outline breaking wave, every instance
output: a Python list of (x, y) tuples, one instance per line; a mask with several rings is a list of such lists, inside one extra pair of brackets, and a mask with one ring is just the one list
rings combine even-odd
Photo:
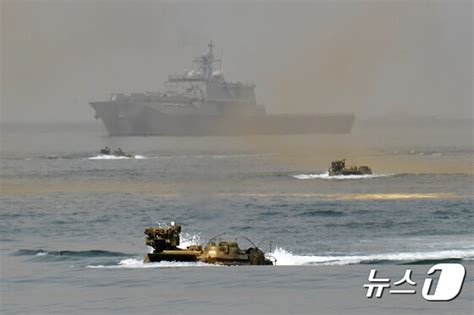
[(140, 159), (146, 159), (146, 157), (142, 155), (135, 155), (131, 157), (123, 156), (107, 155), (102, 154), (92, 157), (87, 158), (90, 160), (121, 160)]
[(269, 256), (274, 257), (277, 261), (276, 265), (283, 266), (315, 265), (318, 266), (341, 265), (364, 264), (429, 264), (442, 261), (474, 260), (474, 250), (454, 250), (423, 252), (408, 252), (361, 255), (335, 256), (337, 255), (296, 255), (281, 248), (276, 248)]
[(189, 267), (213, 267), (218, 266), (213, 264), (208, 264), (200, 262), (183, 262), (167, 261), (148, 263), (144, 263), (142, 259), (136, 258), (130, 258), (122, 260), (117, 264), (113, 265), (87, 265), (86, 268), (99, 269), (126, 269), (149, 268), (166, 268)]
[(324, 172), (326, 173), (314, 174), (301, 174), (293, 175), (292, 177), (296, 179), (306, 180), (309, 179), (319, 179), (338, 180), (359, 179), (369, 179), (373, 178), (386, 177), (393, 176), (396, 174), (383, 174), (351, 175), (343, 175), (329, 176), (329, 172)]
[(73, 251), (69, 250), (59, 251), (48, 251), (41, 249), (34, 250), (32, 249), (21, 249), (14, 253), (18, 256), (50, 256), (73, 257), (93, 258), (100, 257), (121, 257), (128, 256), (132, 255), (128, 253), (117, 252), (102, 250), (95, 250)]
[[(457, 262), (474, 260), (474, 248), (470, 247), (464, 249), (417, 252), (396, 252), (365, 254), (355, 253), (346, 255), (326, 253), (318, 255), (306, 254), (296, 254), (281, 247), (277, 247), (271, 252), (265, 255), (273, 261), (276, 261), (276, 266), (337, 266), (363, 264), (394, 264), (399, 265), (412, 264), (425, 265), (443, 262)], [(74, 261), (81, 261), (80, 265), (94, 269), (119, 269), (197, 267), (214, 266), (217, 265), (200, 262), (182, 262), (168, 261), (144, 263), (142, 254), (136, 254), (103, 250), (91, 250), (75, 251), (67, 250), (49, 251), (41, 249), (20, 249), (13, 254), (17, 256), (31, 256), (32, 261), (43, 262)], [(191, 234), (183, 233), (182, 241), (180, 247), (185, 248), (190, 245), (203, 243), (200, 234)]]
[[(345, 256), (333, 255), (296, 255), (282, 248), (277, 248), (272, 252), (266, 256), (276, 261), (276, 266), (337, 266), (361, 264), (395, 264), (399, 265), (412, 264), (426, 265), (442, 262), (459, 262), (467, 260), (474, 260), (474, 250), (468, 250), (464, 251), (458, 250), (437, 251), (429, 252), (413, 252), (387, 253), (364, 255), (349, 255)], [(209, 264), (198, 262), (179, 262), (167, 261), (152, 263), (144, 263), (142, 259), (138, 258), (126, 258), (115, 264), (105, 265), (87, 265), (86, 268), (99, 269), (125, 269), (148, 268), (168, 268), (191, 267), (211, 267), (220, 265)]]

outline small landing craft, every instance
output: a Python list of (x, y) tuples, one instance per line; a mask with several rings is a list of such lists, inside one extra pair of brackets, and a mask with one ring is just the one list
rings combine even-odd
[(256, 246), (247, 248), (246, 250), (241, 249), (236, 241), (221, 241), (217, 242), (212, 239), (208, 241), (204, 247), (200, 245), (193, 245), (189, 246), (185, 249), (179, 248), (180, 241), (181, 225), (177, 225), (172, 222), (170, 227), (154, 227), (146, 228), (144, 232), (146, 235), (146, 245), (153, 247), (153, 252), (145, 255), (144, 259), (144, 263), (166, 261), (191, 262), (202, 262), (211, 264), (226, 265), (273, 265), (273, 262), (265, 256), (265, 253)]
[(328, 171), (329, 176), (334, 176), (361, 175), (370, 175), (372, 174), (372, 170), (367, 166), (362, 166), (358, 167), (356, 166), (352, 166), (348, 168), (346, 168), (345, 162), (345, 158), (340, 160), (332, 161), (331, 166)]
[(108, 147), (104, 147), (106, 148), (101, 149), (100, 154), (103, 155), (112, 155), (116, 157), (123, 157), (130, 158), (134, 158), (134, 156), (130, 154), (126, 153), (120, 148), (112, 152), (110, 148)]

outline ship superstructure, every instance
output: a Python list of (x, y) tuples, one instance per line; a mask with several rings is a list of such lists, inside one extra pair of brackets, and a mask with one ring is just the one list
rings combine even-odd
[(222, 60), (214, 57), (214, 45), (211, 41), (208, 45), (208, 52), (194, 59), (193, 68), (185, 70), (182, 74), (169, 75), (164, 90), (156, 92), (134, 93), (127, 95), (114, 93), (108, 101), (90, 103), (96, 113), (95, 117), (102, 120), (109, 134), (113, 136), (148, 135), (183, 136), (266, 134), (331, 133), (350, 133), (355, 116), (351, 114), (317, 115), (267, 115), (264, 106), (256, 104), (255, 85), (241, 82), (229, 82), (224, 79), (222, 68)]

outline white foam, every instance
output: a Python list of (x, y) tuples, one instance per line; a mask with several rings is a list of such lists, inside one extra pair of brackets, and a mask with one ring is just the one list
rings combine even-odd
[(380, 260), (395, 261), (408, 261), (406, 262), (425, 260), (448, 259), (461, 259), (472, 260), (474, 257), (474, 249), (464, 250), (452, 250), (425, 252), (412, 252), (386, 253), (367, 255), (359, 255), (337, 256), (327, 255), (323, 256), (307, 255), (296, 255), (281, 248), (276, 248), (269, 256), (273, 257), (277, 260), (276, 265), (288, 266), (307, 265), (342, 265), (357, 264), (362, 262), (366, 263), (375, 262)]
[(89, 265), (85, 268), (100, 269), (130, 269), (153, 268), (168, 268), (191, 267), (195, 267), (216, 266), (216, 265), (199, 262), (179, 262), (167, 261), (148, 263), (144, 263), (143, 260), (136, 258), (129, 258), (120, 261), (117, 265)]
[[(399, 261), (410, 262), (414, 262), (424, 260), (451, 259), (455, 259), (474, 260), (474, 249), (460, 250), (430, 251), (432, 252), (413, 252), (385, 253), (366, 255), (349, 255), (345, 256), (331, 255), (296, 255), (282, 248), (276, 248), (272, 253), (265, 255), (269, 258), (276, 261), (276, 266), (332, 266), (358, 264), (363, 262), (368, 264), (379, 261), (390, 261), (395, 262)], [(98, 269), (133, 269), (156, 268), (204, 267), (220, 265), (209, 264), (201, 262), (182, 262), (164, 261), (160, 262), (146, 263), (140, 258), (127, 258), (119, 262), (115, 265), (89, 265), (85, 268)]]
[(324, 172), (326, 173), (314, 174), (300, 174), (294, 175), (291, 177), (298, 179), (306, 180), (307, 179), (320, 179), (337, 180), (358, 179), (368, 179), (372, 178), (385, 177), (392, 176), (395, 174), (377, 174), (355, 175), (341, 175), (329, 176), (329, 172)]
[(90, 160), (121, 160), (140, 159), (146, 159), (146, 157), (142, 155), (135, 155), (131, 157), (123, 156), (119, 156), (111, 155), (99, 154), (101, 155), (87, 158)]

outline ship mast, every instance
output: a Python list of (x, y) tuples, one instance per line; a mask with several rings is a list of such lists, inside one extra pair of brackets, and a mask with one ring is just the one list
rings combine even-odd
[(214, 62), (218, 62), (222, 61), (218, 59), (214, 59), (213, 49), (215, 46), (212, 40), (208, 43), (209, 52), (205, 54), (195, 60), (197, 62), (201, 65), (201, 71), (203, 76), (208, 80), (211, 78), (213, 71), (213, 64)]
[(209, 79), (213, 72), (213, 61), (214, 63), (213, 49), (214, 45), (212, 40), (208, 43), (209, 51), (206, 57), (207, 57), (204, 64), (207, 66), (207, 73), (205, 73), (206, 77)]
[(214, 46), (212, 39), (208, 44), (209, 50), (210, 48), (209, 54), (212, 58), (213, 55), (213, 48), (215, 45)]

